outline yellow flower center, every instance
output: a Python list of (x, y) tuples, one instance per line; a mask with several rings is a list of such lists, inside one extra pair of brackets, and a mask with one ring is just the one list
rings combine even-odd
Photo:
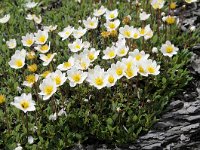
[(132, 69), (127, 68), (125, 72), (126, 73), (128, 77), (132, 77), (134, 73)]
[(143, 35), (145, 34), (145, 29), (143, 27), (140, 31), (140, 34)]
[(88, 57), (91, 61), (94, 60), (95, 57), (93, 53), (90, 53), (89, 52)]
[(149, 73), (155, 73), (155, 68), (151, 66), (150, 66), (147, 68)]
[(175, 21), (175, 17), (171, 16), (168, 16), (166, 20), (167, 23), (169, 24), (173, 24)]
[(126, 49), (121, 49), (120, 52), (121, 55), (124, 55), (126, 51), (124, 50)]
[(132, 36), (131, 35), (131, 32), (127, 30), (125, 32), (124, 30), (124, 35), (128, 37)]
[(45, 35), (41, 35), (39, 38), (39, 42), (43, 43), (47, 40), (46, 39)]
[(75, 47), (76, 49), (80, 49), (82, 47), (78, 44), (76, 44)]
[(53, 54), (47, 54), (46, 58), (47, 56), (47, 59), (50, 59), (52, 55)]
[(113, 22), (109, 24), (109, 26), (111, 29), (115, 29), (115, 27), (116, 27), (114, 23)]
[(21, 107), (24, 109), (26, 109), (30, 106), (30, 102), (26, 100), (22, 100), (20, 103)]
[(139, 34), (138, 36), (138, 33), (134, 33), (133, 37), (136, 38), (138, 38)]
[(60, 85), (61, 83), (61, 78), (58, 76), (57, 75), (54, 79), (56, 83), (56, 85)]
[(95, 24), (94, 22), (90, 22), (89, 25), (93, 27)]
[(132, 67), (133, 63), (130, 61), (126, 63), (126, 66), (128, 69)]
[(74, 81), (75, 82), (79, 82), (81, 79), (81, 75), (79, 74), (74, 74), (72, 78)]
[(123, 69), (121, 68), (117, 68), (116, 70), (116, 74), (119, 76), (121, 76), (123, 73)]
[(26, 81), (30, 84), (34, 83), (35, 81), (35, 75), (29, 75), (27, 76), (26, 77)]
[(87, 69), (87, 65), (86, 62), (81, 62), (81, 66), (83, 70)]
[(68, 35), (71, 33), (68, 31), (66, 31), (65, 34)]
[(138, 62), (142, 57), (141, 54), (137, 54), (135, 57)]
[(115, 51), (113, 50), (111, 50), (108, 54), (109, 57), (112, 58), (115, 56)]
[(67, 68), (71, 67), (71, 63), (69, 62), (65, 62), (64, 65), (65, 68)]
[(44, 88), (44, 92), (46, 95), (50, 95), (53, 91), (53, 86), (49, 85), (48, 85)]
[(108, 82), (112, 84), (113, 82), (114, 84), (114, 77), (113, 76), (109, 76), (108, 81)]
[(0, 104), (3, 104), (5, 101), (5, 96), (1, 94), (0, 95)]
[(111, 17), (112, 19), (116, 17), (115, 16), (112, 12), (110, 15), (110, 19)]
[(46, 43), (45, 45), (41, 46), (40, 50), (41, 48), (41, 51), (47, 51), (49, 47)]
[(103, 83), (103, 78), (101, 77), (97, 77), (95, 80), (95, 84), (99, 86), (102, 86), (104, 82)]
[(173, 47), (171, 46), (167, 46), (166, 51), (168, 53), (172, 53), (173, 51)]
[(33, 40), (32, 39), (28, 39), (26, 42), (27, 45), (32, 45), (33, 44)]
[(139, 72), (144, 73), (145, 73), (145, 71), (143, 67), (141, 66), (137, 67), (139, 68)]
[(15, 65), (18, 67), (22, 67), (23, 65), (23, 61), (19, 59), (18, 58), (15, 62)]
[(42, 77), (44, 77), (45, 78), (50, 72), (51, 71), (46, 71), (42, 73)]

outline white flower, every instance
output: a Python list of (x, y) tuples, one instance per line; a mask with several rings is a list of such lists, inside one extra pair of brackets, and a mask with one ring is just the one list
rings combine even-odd
[(151, 3), (152, 7), (155, 9), (160, 9), (164, 6), (165, 0), (152, 0)]
[(40, 14), (37, 18), (36, 14), (34, 17), (33, 15), (33, 20), (34, 20), (36, 24), (40, 24), (42, 22), (42, 18)]
[(124, 63), (127, 69), (128, 68), (134, 67), (135, 64), (136, 66), (136, 62), (130, 55), (128, 58), (124, 58), (122, 59), (122, 63)]
[(49, 54), (45, 55), (46, 54), (41, 54), (39, 55), (41, 60), (43, 60), (43, 66), (45, 66), (49, 65), (49, 64), (53, 59), (56, 54), (56, 53), (51, 54), (50, 52)]
[(102, 15), (106, 12), (107, 9), (103, 6), (101, 6), (100, 9), (96, 10), (98, 9), (95, 9), (93, 15), (97, 17), (101, 16)]
[(57, 68), (62, 71), (65, 71), (70, 69), (74, 66), (75, 60), (72, 56), (68, 59), (68, 61), (63, 63), (59, 65), (58, 66)]
[(36, 42), (34, 43), (39, 44), (45, 44), (48, 38), (48, 33), (49, 32), (45, 31), (38, 30), (38, 32), (33, 34), (35, 34), (35, 40)]
[(82, 84), (83, 82), (87, 77), (87, 73), (77, 69), (78, 68), (73, 67), (73, 68), (67, 71), (67, 78), (68, 78), (70, 82), (70, 86), (73, 87), (74, 87), (78, 84)]
[(140, 33), (140, 36), (144, 36), (148, 34), (149, 34), (149, 37), (151, 33), (149, 32), (153, 32), (152, 31), (149, 24), (147, 25), (143, 28), (140, 28), (138, 29)]
[(88, 49), (90, 47), (90, 43), (88, 41), (84, 41), (83, 43), (83, 47), (84, 49)]
[(148, 60), (147, 59), (141, 59), (137, 64), (138, 69), (138, 73), (139, 73), (143, 76), (148, 76), (147, 68), (148, 62)]
[(63, 73), (59, 70), (54, 71), (56, 72), (51, 73), (51, 75), (50, 75), (52, 79), (53, 79), (56, 84), (57, 88), (58, 87), (64, 84), (64, 82), (68, 79), (66, 77), (66, 73)]
[(138, 62), (139, 61), (142, 59), (147, 59), (149, 56), (149, 54), (145, 54), (145, 52), (143, 51), (140, 52), (138, 49), (136, 49), (132, 52), (129, 52), (129, 56), (130, 56), (135, 60)]
[(157, 65), (156, 61), (148, 60), (147, 63), (146, 69), (148, 73), (148, 74), (157, 75), (161, 72), (158, 70), (160, 69), (160, 65)]
[(9, 49), (13, 49), (17, 47), (16, 46), (17, 44), (15, 39), (11, 39), (8, 41), (6, 41), (6, 45), (7, 45)]
[(139, 17), (141, 18), (139, 19), (143, 21), (146, 20), (150, 17), (150, 14), (148, 14), (145, 12), (141, 12)]
[(44, 96), (43, 97), (43, 100), (47, 100), (57, 91), (57, 87), (55, 82), (50, 76), (46, 78), (45, 78), (39, 86), (39, 87), (41, 91), (39, 94), (40, 95)]
[(196, 26), (192, 26), (189, 28), (191, 32), (195, 31), (196, 30)]
[(133, 27), (131, 26), (125, 25), (124, 27), (120, 27), (119, 30), (120, 33), (126, 38), (132, 38), (133, 36)]
[(21, 143), (18, 143), (16, 148), (13, 150), (22, 150), (23, 149), (20, 144)]
[(35, 16), (35, 14), (27, 14), (26, 19), (29, 20), (33, 20)]
[(58, 112), (58, 116), (66, 115), (65, 116), (67, 115), (65, 109), (63, 108)]
[(129, 50), (129, 47), (124, 44), (121, 44), (121, 45), (117, 47), (117, 55), (120, 57), (126, 56)]
[(79, 27), (79, 28), (74, 30), (73, 33), (74, 38), (78, 39), (82, 37), (87, 31), (88, 30), (81, 28), (83, 27)]
[(23, 48), (21, 51), (17, 50), (13, 56), (12, 56), (10, 61), (9, 62), (10, 67), (15, 69), (19, 69), (23, 67), (25, 64), (25, 60), (26, 52)]
[(123, 63), (119, 61), (118, 60), (116, 64), (112, 64), (111, 67), (115, 72), (117, 76), (118, 80), (119, 79), (124, 76), (124, 71), (126, 67), (127, 66)]
[(39, 75), (35, 74), (36, 75), (30, 75), (26, 76), (26, 80), (24, 81), (22, 85), (29, 87), (32, 87), (34, 83), (38, 81)]
[(43, 29), (44, 31), (51, 32), (57, 29), (57, 25), (53, 25), (55, 26), (51, 25), (49, 26), (44, 26)]
[(134, 64), (133, 64), (130, 66), (126, 64), (125, 63), (126, 67), (124, 71), (124, 75), (125, 75), (127, 79), (130, 79), (136, 76), (137, 76), (138, 70), (137, 66)]
[(8, 22), (10, 18), (10, 14), (5, 15), (4, 17), (0, 18), (0, 23), (4, 24)]
[(32, 95), (30, 93), (28, 94), (23, 93), (22, 95), (18, 97), (14, 97), (14, 102), (11, 102), (11, 105), (13, 105), (17, 108), (21, 110), (25, 113), (28, 111), (35, 111), (35, 103), (32, 99)]
[(90, 60), (87, 56), (82, 53), (82, 55), (81, 53), (78, 57), (76, 56), (74, 57), (76, 61), (75, 60), (75, 65), (78, 69), (83, 70), (89, 69), (88, 68), (90, 65)]
[(114, 86), (118, 79), (118, 77), (114, 69), (113, 68), (109, 68), (106, 73), (107, 79), (107, 87), (111, 87)]
[(49, 44), (39, 45), (38, 44), (35, 48), (34, 46), (34, 49), (42, 53), (47, 53), (50, 49), (50, 43), (51, 45), (50, 41)]
[(56, 111), (55, 113), (50, 115), (49, 118), (49, 120), (54, 121), (58, 118), (57, 117)]
[(26, 8), (30, 9), (36, 7), (38, 3), (29, 1), (29, 3), (28, 1), (25, 5)]
[(168, 56), (171, 57), (176, 54), (178, 53), (176, 52), (180, 49), (176, 47), (172, 44), (171, 43), (170, 41), (166, 41), (166, 43), (162, 45), (161, 49), (161, 53), (162, 52), (164, 56)]
[(155, 47), (152, 48), (152, 53), (158, 53), (158, 49)]
[(31, 136), (28, 136), (28, 142), (29, 144), (33, 144), (34, 140), (35, 139)]
[(106, 15), (105, 13), (106, 20), (111, 20), (117, 18), (118, 14), (118, 10), (116, 9), (112, 11), (106, 10)]
[(83, 20), (83, 22), (84, 26), (88, 29), (93, 29), (97, 28), (98, 24), (98, 18), (94, 17), (93, 18), (89, 17), (88, 16), (87, 20)]
[(106, 59), (105, 60), (116, 58), (115, 57), (117, 53), (117, 48), (114, 46), (110, 47), (107, 47), (106, 50), (103, 51), (104, 55), (102, 58), (102, 59)]
[(72, 43), (68, 44), (68, 46), (72, 52), (77, 52), (81, 50), (82, 50), (83, 46), (84, 46), (81, 39), (77, 39)]
[(24, 36), (22, 36), (22, 40), (21, 41), (23, 45), (24, 46), (31, 47), (34, 43), (35, 39), (34, 34), (30, 33), (31, 34), (28, 33)]
[(101, 69), (99, 65), (98, 65), (93, 69), (89, 69), (88, 76), (88, 78), (86, 79), (89, 83), (90, 85), (96, 87), (97, 89), (101, 89), (107, 85), (107, 81), (106, 74), (104, 71), (104, 69)]
[(150, 39), (153, 35), (153, 32), (151, 28), (150, 29), (150, 25), (147, 25), (145, 28), (146, 32), (147, 31), (145, 35), (144, 36), (145, 41), (146, 40)]
[(139, 39), (140, 37), (140, 33), (138, 29), (137, 28), (133, 28), (133, 32), (132, 30), (133, 34), (132, 38), (135, 39)]
[(197, 2), (197, 0), (185, 0), (186, 3), (190, 3)]
[(111, 31), (115, 30), (119, 27), (120, 23), (119, 19), (113, 21), (109, 21), (109, 20), (104, 24), (107, 29), (107, 31)]
[(58, 33), (58, 34), (62, 39), (62, 41), (66, 39), (71, 35), (74, 30), (74, 27), (68, 26), (67, 27), (63, 29), (63, 31)]
[(90, 50), (85, 49), (83, 52), (89, 59), (91, 63), (92, 62), (97, 59), (98, 56), (100, 52), (100, 50), (95, 50), (95, 48), (91, 48)]

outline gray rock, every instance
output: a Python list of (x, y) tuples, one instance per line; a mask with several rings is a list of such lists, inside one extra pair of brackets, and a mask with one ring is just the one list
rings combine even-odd
[(194, 129), (198, 127), (199, 127), (199, 123), (195, 123), (197, 124), (192, 124), (188, 126), (181, 128), (182, 131), (188, 131), (192, 129)]

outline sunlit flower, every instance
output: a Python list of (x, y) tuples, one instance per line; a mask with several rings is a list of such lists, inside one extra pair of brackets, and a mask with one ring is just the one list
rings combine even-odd
[(87, 55), (82, 54), (77, 57), (77, 56), (74, 57), (76, 61), (75, 60), (75, 65), (77, 68), (78, 69), (83, 70), (87, 70), (90, 65), (90, 60), (87, 56)]
[(133, 27), (131, 26), (125, 25), (124, 27), (120, 27), (119, 30), (120, 33), (126, 38), (132, 38), (133, 36)]
[(19, 69), (23, 67), (25, 64), (26, 51), (23, 49), (21, 51), (17, 50), (13, 56), (12, 56), (10, 61), (9, 62), (10, 67), (15, 69)]
[(153, 31), (150, 27), (150, 25), (147, 25), (145, 28), (146, 32), (147, 31), (145, 35), (144, 34), (144, 39), (147, 40), (153, 37)]
[(47, 100), (57, 91), (57, 87), (56, 84), (53, 79), (49, 76), (50, 77), (45, 78), (39, 86), (39, 87), (41, 91), (39, 94), (40, 95), (44, 96), (43, 97), (43, 100)]
[(135, 61), (136, 59), (136, 62), (140, 61), (142, 59), (147, 59), (149, 56), (149, 54), (145, 54), (145, 52), (143, 51), (140, 52), (138, 49), (135, 49), (133, 52), (129, 52), (129, 56), (131, 56)]
[(88, 29), (93, 29), (97, 28), (98, 24), (98, 18), (94, 17), (93, 18), (89, 17), (88, 16), (87, 20), (83, 20), (83, 22), (84, 26)]
[(150, 14), (147, 14), (147, 13), (143, 11), (144, 12), (141, 12), (139, 16), (141, 18), (139, 19), (143, 21), (146, 20), (150, 17)]
[(138, 69), (138, 73), (142, 75), (143, 76), (148, 76), (147, 68), (148, 62), (148, 60), (146, 59), (140, 59), (142, 60), (138, 61), (137, 65)]
[(37, 64), (33, 64), (28, 66), (28, 70), (31, 72), (36, 72), (38, 67), (37, 68)]
[(151, 4), (154, 9), (160, 9), (164, 6), (165, 0), (151, 0)]
[(138, 29), (140, 33), (140, 36), (144, 36), (148, 33), (151, 28), (150, 29), (150, 25), (146, 25), (146, 26)]
[(107, 83), (107, 87), (111, 87), (114, 86), (118, 79), (118, 77), (114, 69), (110, 68), (109, 68), (106, 73)]
[(26, 75), (25, 80), (22, 85), (29, 87), (32, 87), (34, 83), (38, 81), (39, 75), (35, 74), (32, 74), (27, 76)]
[(89, 58), (90, 62), (92, 62), (97, 59), (98, 56), (100, 52), (100, 50), (95, 50), (95, 48), (91, 48), (90, 50), (86, 49), (83, 51), (83, 55), (84, 54)]
[(75, 60), (73, 57), (71, 57), (68, 59), (69, 60), (65, 62), (59, 65), (58, 65), (57, 69), (62, 70), (60, 71), (65, 71), (70, 69), (74, 66)]
[(131, 68), (136, 65), (136, 61), (130, 56), (128, 58), (124, 58), (122, 59), (122, 63), (125, 64), (125, 65), (127, 69), (130, 68)]
[(79, 27), (79, 28), (74, 30), (73, 33), (74, 38), (76, 38), (77, 39), (82, 37), (87, 31), (88, 30), (81, 28), (83, 27)]
[(133, 32), (132, 30), (133, 33), (132, 38), (135, 39), (139, 39), (141, 35), (140, 34), (139, 30), (137, 28), (133, 28)]
[(112, 11), (106, 10), (106, 15), (105, 13), (106, 20), (110, 20), (114, 19), (118, 17), (118, 10), (116, 9)]
[(126, 67), (127, 66), (123, 63), (119, 61), (118, 60), (116, 64), (112, 64), (111, 67), (115, 72), (117, 76), (118, 80), (119, 79), (124, 76), (124, 71)]
[(171, 57), (176, 54), (178, 53), (176, 52), (180, 49), (176, 47), (172, 44), (171, 43), (170, 41), (166, 41), (166, 43), (162, 45), (161, 49), (161, 53), (162, 52), (164, 56), (168, 56)]
[(42, 22), (42, 18), (41, 15), (37, 16), (36, 16), (37, 15), (33, 16), (33, 19), (36, 24), (40, 24)]
[(68, 26), (67, 27), (63, 29), (63, 31), (58, 33), (58, 34), (62, 39), (63, 40), (67, 39), (72, 33), (74, 31), (74, 27)]
[(50, 41), (49, 44), (39, 45), (38, 44), (35, 48), (34, 46), (34, 49), (42, 53), (47, 53), (50, 49), (50, 43), (51, 45)]
[(68, 78), (70, 82), (70, 86), (73, 87), (74, 87), (78, 84), (82, 84), (83, 82), (87, 77), (87, 73), (77, 69), (74, 67), (73, 68), (67, 71), (67, 78)]
[(68, 46), (72, 52), (77, 52), (81, 50), (82, 50), (83, 46), (84, 46), (81, 39), (76, 39), (73, 43), (69, 43)]
[(36, 7), (38, 3), (29, 1), (29, 3), (28, 1), (25, 5), (26, 8), (30, 9)]
[(3, 24), (7, 23), (8, 22), (10, 18), (10, 14), (5, 15), (4, 17), (0, 18), (0, 23)]
[(48, 32), (46, 31), (37, 30), (39, 31), (36, 33), (35, 34), (35, 38), (36, 44), (45, 44), (48, 38)]
[(124, 71), (124, 77), (125, 75), (127, 79), (130, 79), (136, 76), (137, 76), (138, 70), (137, 66), (134, 64), (130, 66), (126, 64), (125, 63), (126, 67)]
[(102, 6), (98, 9), (99, 10), (95, 9), (93, 15), (97, 17), (101, 16), (102, 15), (106, 12), (107, 9), (103, 6)]
[(107, 31), (110, 31), (115, 30), (119, 27), (120, 23), (119, 19), (112, 21), (108, 21), (104, 24), (107, 29)]
[(88, 74), (88, 78), (86, 79), (89, 83), (90, 85), (96, 87), (97, 89), (101, 89), (107, 85), (107, 81), (106, 74), (103, 68), (102, 70), (98, 64), (94, 69), (89, 69)]
[(51, 54), (50, 52), (49, 54), (45, 55), (46, 54), (41, 54), (39, 55), (41, 60), (43, 60), (43, 66), (45, 66), (49, 65), (49, 64), (53, 59), (56, 54), (56, 53)]
[(129, 50), (129, 47), (122, 43), (120, 44), (118, 44), (117, 49), (117, 56), (121, 57), (126, 56)]
[(57, 87), (63, 85), (67, 78), (66, 77), (66, 73), (63, 73), (59, 70), (54, 71), (56, 72), (51, 73), (51, 77), (55, 82)]
[(24, 36), (22, 36), (22, 40), (21, 41), (23, 45), (24, 46), (31, 47), (34, 43), (35, 39), (34, 34), (30, 33), (31, 34), (28, 33)]
[(13, 49), (16, 48), (17, 44), (15, 39), (11, 39), (8, 41), (6, 41), (6, 45), (7, 45), (9, 49)]
[(13, 105), (17, 108), (21, 110), (25, 113), (28, 111), (35, 111), (35, 101), (32, 100), (32, 95), (30, 93), (28, 94), (23, 93), (22, 95), (18, 97), (14, 97), (14, 102), (11, 102), (11, 105)]
[(146, 69), (148, 74), (154, 75), (158, 75), (160, 73), (159, 68), (160, 70), (160, 65), (157, 65), (156, 61), (153, 61), (149, 59), (147, 62)]
[(106, 50), (103, 51), (104, 55), (102, 58), (103, 59), (107, 59), (105, 60), (110, 59), (116, 58), (115, 57), (117, 53), (117, 48), (114, 46), (110, 47), (107, 47)]

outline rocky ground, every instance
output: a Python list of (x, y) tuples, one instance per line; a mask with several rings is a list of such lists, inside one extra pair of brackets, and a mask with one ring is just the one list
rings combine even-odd
[[(135, 144), (132, 145), (125, 148), (119, 148), (117, 147), (113, 149), (120, 150), (124, 149), (141, 150), (145, 149), (152, 150), (174, 150), (178, 149), (187, 150), (200, 150), (200, 44), (198, 44), (191, 49), (193, 55), (191, 61), (191, 65), (189, 67), (194, 78), (190, 83), (184, 92), (175, 97), (171, 102), (163, 113), (160, 119), (148, 133), (142, 136), (137, 140)], [(184, 20), (181, 29), (184, 31), (188, 30), (191, 25), (200, 26), (200, 3), (190, 6), (190, 9), (186, 10), (184, 14)], [(106, 145), (97, 145), (99, 146), (92, 145), (84, 146), (80, 145), (72, 149), (75, 150), (84, 149), (88, 150), (92, 150), (96, 149), (101, 150), (107, 150), (110, 148)], [(179, 12), (175, 12), (178, 14)]]

